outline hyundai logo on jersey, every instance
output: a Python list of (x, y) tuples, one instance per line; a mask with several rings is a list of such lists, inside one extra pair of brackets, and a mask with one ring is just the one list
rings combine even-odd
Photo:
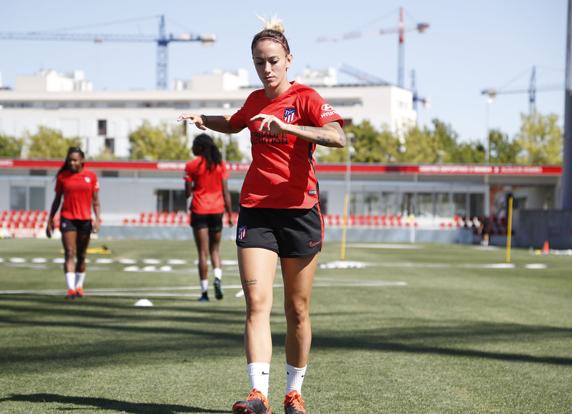
[(286, 108), (284, 111), (284, 115), (283, 117), (285, 122), (288, 123), (292, 123), (294, 119), (296, 113), (296, 109), (294, 108)]

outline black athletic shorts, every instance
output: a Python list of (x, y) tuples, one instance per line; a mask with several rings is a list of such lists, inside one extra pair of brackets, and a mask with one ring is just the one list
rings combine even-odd
[(191, 211), (191, 227), (198, 230), (204, 228), (208, 228), (209, 233), (214, 233), (221, 232), (223, 227), (223, 221), (222, 223), (223, 214), (199, 214)]
[(67, 219), (62, 217), (60, 223), (60, 230), (63, 234), (63, 232), (74, 231), (80, 233), (88, 233), (88, 234), (92, 232), (92, 224), (91, 220), (73, 220)]
[(250, 208), (240, 207), (237, 228), (236, 245), (242, 248), (263, 248), (276, 252), (279, 257), (297, 257), (314, 255), (321, 251), (323, 239), (323, 221), (318, 203), (312, 209), (288, 209)]

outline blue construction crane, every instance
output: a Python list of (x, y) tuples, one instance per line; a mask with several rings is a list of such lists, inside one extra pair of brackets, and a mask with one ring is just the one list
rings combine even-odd
[(37, 32), (0, 32), (0, 40), (33, 40), (56, 41), (86, 41), (98, 43), (109, 42), (135, 42), (139, 43), (152, 42), (157, 44), (157, 72), (156, 85), (158, 89), (167, 89), (168, 79), (168, 45), (172, 42), (200, 42), (204, 44), (214, 43), (216, 39), (214, 35), (195, 35), (186, 33), (177, 35), (171, 34), (167, 35), (165, 25), (165, 16), (161, 15), (159, 21), (159, 31), (158, 36), (141, 34), (109, 34), (75, 33)]
[(532, 69), (528, 88), (523, 89), (487, 88), (482, 90), (480, 94), (486, 95), (491, 102), (499, 95), (504, 94), (521, 94), (525, 93), (528, 94), (529, 114), (534, 114), (536, 111), (536, 96), (537, 92), (562, 91), (565, 87), (558, 85), (550, 85), (537, 88), (536, 81), (536, 66), (533, 66)]

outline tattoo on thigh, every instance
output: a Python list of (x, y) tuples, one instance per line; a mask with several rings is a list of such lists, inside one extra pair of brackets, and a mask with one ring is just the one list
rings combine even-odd
[(253, 279), (249, 280), (245, 280), (244, 284), (246, 285), (244, 286), (251, 286), (256, 284), (257, 282), (257, 280), (256, 279)]

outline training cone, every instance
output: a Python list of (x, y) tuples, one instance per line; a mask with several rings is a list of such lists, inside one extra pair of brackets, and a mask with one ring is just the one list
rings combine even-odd
[(152, 307), (153, 305), (151, 301), (147, 299), (140, 299), (135, 302), (134, 306), (139, 307)]
[(542, 254), (548, 255), (550, 251), (549, 242), (548, 240), (545, 240), (543, 246), (542, 250)]

